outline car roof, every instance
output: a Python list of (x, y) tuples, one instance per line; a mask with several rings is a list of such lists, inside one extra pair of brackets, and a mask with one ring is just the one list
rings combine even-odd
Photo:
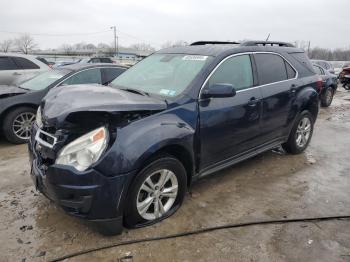
[(77, 71), (82, 69), (86, 69), (100, 67), (111, 67), (122, 68), (127, 69), (127, 67), (120, 65), (113, 64), (109, 63), (102, 63), (84, 64), (76, 63), (74, 64), (66, 65), (59, 68), (66, 69), (73, 71)]
[[(206, 41), (200, 41), (188, 46), (172, 47), (161, 50), (155, 53), (174, 54), (185, 54), (194, 55), (213, 56), (217, 56), (223, 53), (229, 53), (254, 52), (283, 52), (305, 52), (301, 49), (298, 49), (287, 43), (282, 43), (286, 45), (284, 46), (269, 46), (270, 43), (280, 43), (282, 42), (251, 41), (240, 43), (226, 42)], [(261, 43), (265, 43), (268, 45), (261, 45)]]
[(28, 57), (36, 59), (37, 56), (33, 55), (24, 54), (20, 53), (12, 53), (4, 52), (0, 52), (0, 56), (12, 56), (21, 57), (25, 57), (29, 58)]

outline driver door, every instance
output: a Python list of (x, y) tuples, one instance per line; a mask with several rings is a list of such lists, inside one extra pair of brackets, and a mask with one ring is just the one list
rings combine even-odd
[(234, 56), (224, 60), (211, 76), (202, 91), (207, 87), (215, 84), (224, 83), (233, 85), (236, 91), (236, 95), (232, 97), (200, 99), (199, 104), (200, 123), (201, 153), (200, 169), (203, 172), (213, 167), (229, 162), (243, 153), (253, 148), (259, 144), (260, 127), (260, 123), (262, 107), (262, 95), (259, 87), (254, 87), (254, 79), (252, 67), (251, 58), (249, 54)]

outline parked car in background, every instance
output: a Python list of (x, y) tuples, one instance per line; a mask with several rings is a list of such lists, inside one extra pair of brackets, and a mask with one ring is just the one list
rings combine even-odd
[(79, 61), (79, 63), (114, 63), (114, 62), (111, 58), (107, 57), (94, 57), (90, 58), (84, 58)]
[(53, 66), (53, 68), (57, 68), (69, 65), (72, 65), (78, 63), (80, 60), (81, 59), (74, 61), (62, 61), (56, 62)]
[(329, 61), (321, 60), (312, 60), (310, 61), (314, 64), (320, 65), (323, 68), (328, 71), (332, 74), (336, 73), (335, 72), (333, 65)]
[(15, 84), (30, 78), (42, 72), (46, 71), (50, 69), (50, 67), (33, 56), (13, 53), (0, 53), (0, 85), (10, 85)]
[(9, 86), (0, 88), (0, 126), (5, 137), (9, 141), (13, 143), (23, 143), (29, 138), (31, 125), (35, 119), (36, 111), (42, 99), (52, 88), (60, 86), (84, 84), (95, 84), (108, 85), (114, 79), (126, 70), (126, 68), (109, 64), (93, 64), (87, 65), (77, 64), (44, 72), (24, 82), (17, 86)]
[(193, 181), (280, 145), (289, 153), (296, 154), (303, 152), (310, 142), (319, 108), (319, 99), (316, 90), (322, 83), (303, 50), (294, 47), (290, 44), (279, 42), (251, 41), (240, 44), (227, 42), (205, 42), (201, 41), (188, 46), (170, 48), (158, 51), (138, 63), (117, 78), (107, 87), (85, 85), (55, 88), (48, 93), (41, 103), (28, 145), (32, 168), (31, 175), (36, 186), (44, 195), (54, 200), (70, 214), (87, 219), (99, 225), (101, 232), (109, 234), (119, 233), (123, 225), (129, 227), (139, 227), (153, 224), (174, 214), (181, 205), (188, 187)]
[(347, 62), (345, 61), (330, 61), (330, 62), (333, 66), (334, 70), (334, 74), (336, 75), (340, 75), (339, 74), (342, 70), (343, 65)]
[(313, 64), (313, 67), (316, 73), (322, 77), (322, 80), (323, 84), (322, 89), (319, 90), (319, 94), (322, 108), (323, 107), (328, 107), (331, 105), (332, 101), (337, 89), (337, 75), (331, 73), (317, 64)]
[(344, 88), (344, 89), (349, 90), (350, 90), (350, 64), (345, 64), (341, 72), (338, 77), (340, 82)]
[(53, 62), (47, 61), (45, 58), (41, 57), (36, 57), (37, 59), (47, 65), (51, 68), (52, 68), (55, 63)]

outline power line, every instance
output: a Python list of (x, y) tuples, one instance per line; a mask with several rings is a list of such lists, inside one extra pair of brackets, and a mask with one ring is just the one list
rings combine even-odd
[(82, 33), (78, 33), (62, 34), (58, 34), (40, 33), (34, 33), (22, 32), (18, 32), (10, 31), (0, 30), (0, 33), (18, 34), (29, 34), (35, 36), (55, 36), (53, 37), (60, 36), (77, 36), (88, 35), (92, 35), (104, 33), (110, 32), (110, 30), (100, 31), (96, 32)]
[[(112, 30), (107, 30), (94, 32), (80, 33), (74, 33), (60, 34), (40, 33), (36, 33), (22, 32), (14, 31), (0, 30), (0, 33), (17, 34), (21, 35), (26, 34), (32, 35), (33, 36), (58, 37), (77, 36), (94, 35), (106, 33), (110, 33), (111, 31)], [(117, 30), (118, 32), (119, 33), (125, 36), (139, 41), (148, 43), (154, 45), (158, 46), (160, 44), (154, 42), (145, 40), (136, 36)]]

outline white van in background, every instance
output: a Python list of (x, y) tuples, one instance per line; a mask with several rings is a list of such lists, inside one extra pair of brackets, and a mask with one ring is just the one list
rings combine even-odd
[(0, 53), (0, 85), (11, 85), (19, 83), (36, 75), (42, 72), (50, 69), (50, 67), (37, 59), (34, 56), (14, 53)]

